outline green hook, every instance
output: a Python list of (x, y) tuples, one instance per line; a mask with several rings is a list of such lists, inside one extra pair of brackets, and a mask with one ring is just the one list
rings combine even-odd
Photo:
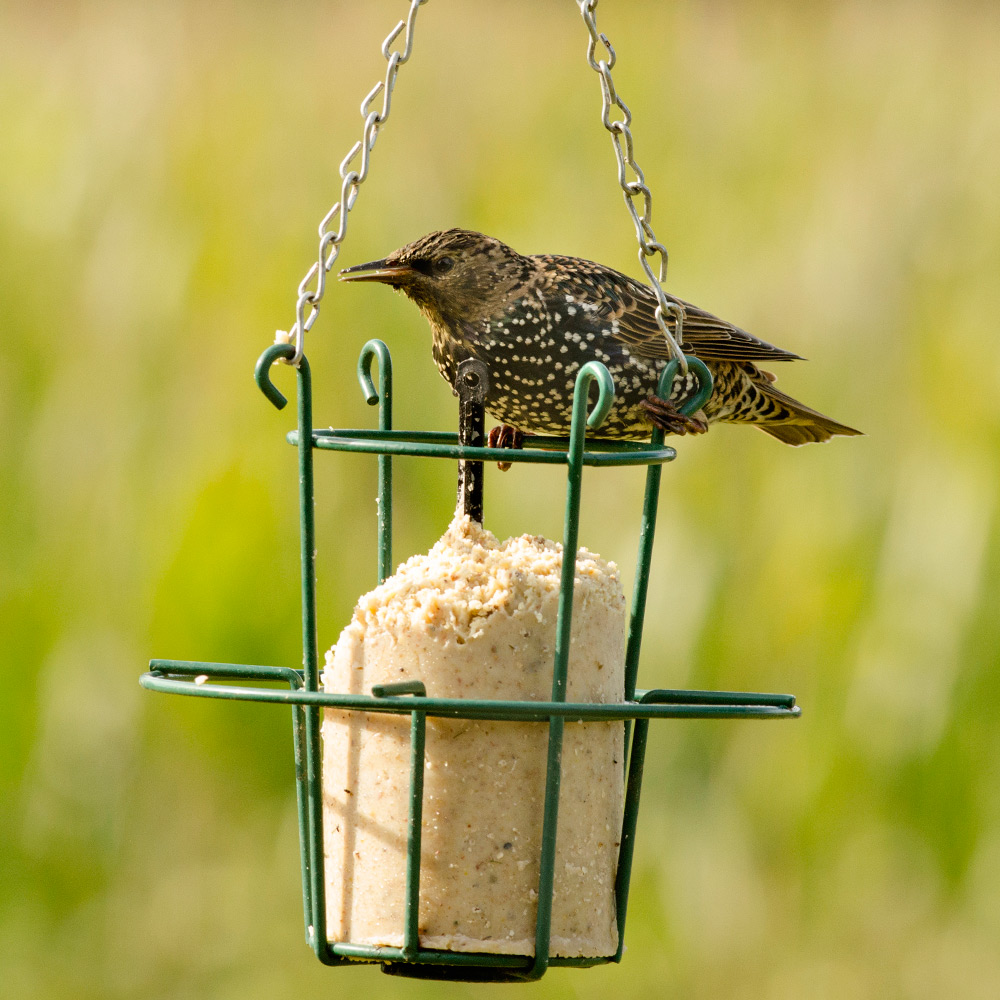
[[(377, 405), (380, 398), (385, 398), (391, 394), (392, 365), (389, 350), (386, 344), (378, 339), (372, 339), (365, 344), (359, 357), (357, 369), (358, 379), (363, 393), (369, 405)], [(377, 393), (371, 375), (372, 361), (377, 358), (379, 365), (379, 390)]]
[(581, 405), (585, 410), (589, 395), (590, 382), (597, 381), (599, 388), (598, 400), (586, 420), (587, 427), (593, 430), (599, 428), (606, 418), (614, 402), (615, 396), (614, 382), (608, 370), (602, 362), (592, 361), (584, 365), (577, 376), (574, 392), (574, 406), (573, 411), (575, 419)]
[[(678, 409), (684, 416), (691, 416), (701, 408), (711, 395), (713, 388), (713, 378), (710, 371), (703, 361), (692, 355), (685, 355), (688, 365), (688, 369), (696, 378), (699, 384), (698, 391)], [(666, 402), (670, 399), (673, 382), (679, 367), (679, 362), (675, 359), (668, 363), (661, 374), (656, 394)]]
[(283, 358), (289, 360), (295, 355), (295, 348), (293, 344), (276, 343), (266, 348), (259, 358), (255, 367), (254, 376), (256, 384), (271, 403), (279, 410), (284, 408), (287, 403), (287, 399), (272, 382), (270, 376), (270, 368), (277, 361)]

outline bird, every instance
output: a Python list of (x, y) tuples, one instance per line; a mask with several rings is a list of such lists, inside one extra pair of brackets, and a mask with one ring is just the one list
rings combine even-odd
[(713, 376), (713, 392), (697, 413), (686, 417), (679, 409), (698, 389), (695, 375), (677, 372), (667, 401), (656, 396), (660, 375), (673, 355), (655, 316), (658, 301), (653, 289), (610, 267), (577, 257), (545, 254), (522, 255), (498, 239), (470, 230), (455, 228), (430, 233), (377, 260), (342, 269), (340, 280), (381, 282), (410, 297), (431, 325), (433, 362), (454, 390), (460, 363), (474, 357), (485, 364), (489, 382), (484, 406), (500, 425), (491, 429), (490, 445), (520, 448), (525, 434), (566, 435), (570, 429), (575, 379), (582, 366), (593, 359), (604, 363), (615, 382), (615, 402), (594, 436), (616, 440), (648, 440), (655, 426), (670, 434), (704, 433), (715, 422), (753, 425), (784, 443), (795, 446), (863, 433), (809, 408), (776, 388), (775, 375), (758, 364), (802, 360), (799, 355), (772, 345), (691, 304), (667, 294), (667, 300), (683, 310), (681, 349), (703, 361)]

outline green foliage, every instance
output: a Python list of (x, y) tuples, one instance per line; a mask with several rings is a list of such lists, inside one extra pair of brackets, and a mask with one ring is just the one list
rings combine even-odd
[[(869, 435), (793, 451), (750, 429), (721, 427), (679, 446), (679, 461), (666, 469), (641, 684), (795, 691), (805, 712), (797, 724), (681, 723), (653, 727), (624, 966), (548, 975), (536, 995), (593, 996), (917, 998), (993, 996), (1000, 973), (1000, 752), (997, 748), (1000, 550), (997, 492), (1000, 374), (991, 319), (1000, 314), (998, 10), (969, 4), (734, 5), (605, 1), (599, 18), (620, 53), (615, 80), (633, 112), (637, 157), (655, 194), (655, 231), (673, 253), (668, 289), (813, 360), (780, 368), (781, 387)], [(89, 4), (6, 7), (0, 15), (0, 425), (0, 627), (4, 697), (0, 701), (0, 981), (11, 998), (271, 998), (361, 986), (378, 996), (470, 995), (473, 991), (321, 969), (303, 945), (288, 717), (274, 708), (185, 702), (139, 691), (136, 678), (150, 656), (299, 664), (296, 456), (282, 438), (294, 418), (270, 408), (250, 380), (255, 357), (293, 319), (294, 291), (313, 254), (315, 225), (338, 195), (337, 165), (361, 131), (356, 106), (384, 68), (377, 46), (404, 6), (382, 0), (364, 5)], [(638, 273), (578, 14), (571, 3), (429, 3), (349, 228), (342, 264), (372, 259), (436, 227), (478, 227), (527, 252), (572, 252)], [(451, 428), (456, 405), (431, 364), (427, 331), (415, 309), (383, 288), (332, 286), (309, 342), (319, 425), (367, 426), (374, 420), (354, 381), (355, 357), (370, 336), (390, 343), (397, 373), (397, 426)], [(328, 648), (375, 577), (373, 460), (317, 455), (320, 645)], [(643, 483), (640, 470), (588, 472), (580, 542), (621, 562), (630, 580)], [(488, 471), (486, 520), (497, 533), (561, 534), (562, 478), (557, 470)], [(451, 517), (454, 467), (410, 460), (397, 462), (396, 560), (429, 548)]]

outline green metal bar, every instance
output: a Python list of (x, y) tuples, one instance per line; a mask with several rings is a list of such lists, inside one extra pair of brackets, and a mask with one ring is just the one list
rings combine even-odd
[[(627, 635), (624, 676), (624, 690), (626, 701), (634, 698), (637, 680), (638, 666), (648, 589), (648, 581), (651, 563), (662, 469), (662, 465), (649, 465), (647, 470), (639, 542), (638, 557), (632, 596), (632, 604)], [(658, 426), (652, 433), (652, 445), (662, 444), (664, 433)], [(628, 743), (628, 735), (626, 731), (626, 747)]]
[(420, 949), (418, 929), (419, 925), (419, 899), (422, 827), (422, 807), (426, 727), (426, 714), (415, 710), (411, 716), (411, 757), (410, 798), (407, 835), (407, 861), (405, 891), (406, 899), (404, 918), (404, 936), (403, 955), (406, 960), (412, 961)]
[[(323, 885), (322, 855), (321, 834), (321, 791), (319, 779), (319, 708), (296, 702), (293, 706), (293, 747), (295, 767), (297, 814), (299, 828), (304, 918), (307, 942), (320, 954), (320, 947), (326, 949), (325, 932), (317, 933), (318, 928), (325, 928), (325, 889)], [(265, 680), (277, 679), (279, 673), (296, 691), (304, 684), (309, 691), (316, 692), (318, 687), (315, 599), (313, 489), (312, 448), (299, 448), (303, 629), (303, 674), (283, 668), (246, 667), (216, 664), (213, 672), (216, 676), (243, 677)], [(271, 381), (270, 368), (279, 360), (291, 361), (295, 354), (294, 345), (276, 344), (265, 349), (255, 367), (255, 381), (266, 397), (280, 411), (288, 401)], [(311, 376), (307, 360), (302, 357), (297, 368), (298, 396), (298, 428), (303, 440), (312, 439)], [(175, 672), (184, 670), (181, 664), (154, 661), (150, 666)]]
[[(586, 426), (600, 427), (614, 401), (614, 385), (607, 368), (598, 362), (588, 362), (578, 374), (575, 385), (569, 449), (567, 453), (568, 473), (559, 605), (557, 623), (551, 701), (565, 703), (570, 646), (582, 476), (582, 462)], [(549, 965), (551, 929), (562, 749), (565, 719), (559, 715), (550, 719), (537, 907), (534, 962), (527, 979), (540, 979)], [(587, 409), (590, 385), (596, 380), (599, 387), (599, 399), (589, 419)]]
[(561, 781), (561, 757), (565, 720), (561, 717), (553, 717), (549, 723), (548, 751), (541, 848), (536, 922), (534, 962), (526, 978), (532, 980), (542, 978), (548, 966), (551, 941), (551, 919), (554, 890), (554, 871), (558, 821), (558, 800)]
[(371, 689), (373, 697), (384, 698), (410, 694), (423, 697), (427, 694), (425, 686), (421, 680), (407, 680), (385, 684), (373, 685)]
[[(149, 673), (141, 676), (140, 683), (153, 690), (157, 685), (144, 683), (143, 678), (155, 679), (161, 675), (195, 677), (203, 675), (209, 678), (236, 677), (288, 683), (300, 690), (303, 683), (303, 672), (288, 667), (234, 664), (225, 662), (152, 659), (149, 663)], [(795, 704), (795, 696), (787, 694), (681, 689), (640, 689), (635, 693), (641, 704), (721, 704), (764, 705), (792, 708)], [(373, 697), (383, 699), (403, 694), (423, 695), (426, 686), (418, 679), (371, 686)], [(353, 707), (368, 710), (373, 703), (367, 696), (344, 696), (324, 693), (323, 697), (338, 699), (328, 703), (337, 707)], [(517, 707), (547, 705), (552, 703), (482, 700), (473, 704)], [(420, 704), (470, 704), (468, 699), (426, 699)], [(588, 704), (559, 703), (560, 708), (587, 708)], [(253, 692), (259, 689), (229, 688), (225, 690)], [(226, 697), (218, 694), (218, 688), (209, 690), (212, 697)], [(408, 706), (397, 711), (409, 713), (413, 707)]]
[[(379, 404), (379, 435), (392, 430), (392, 365), (390, 352), (386, 344), (380, 340), (374, 339), (367, 342), (362, 349), (358, 363), (358, 377), (369, 405)], [(380, 585), (390, 574), (392, 567), (392, 474), (391, 454), (381, 453), (378, 458), (377, 522), (378, 526), (378, 581)], [(371, 377), (371, 364), (377, 358), (379, 366), (379, 389), (376, 393)]]
[(403, 706), (393, 699), (302, 690), (291, 691), (224, 685), (197, 684), (151, 671), (140, 676), (140, 684), (148, 690), (198, 697), (265, 703), (324, 707), (390, 714), (403, 714), (419, 709), (431, 717), (543, 722), (557, 716), (571, 721), (617, 721), (647, 718), (721, 718), (725, 717), (776, 718), (798, 717), (801, 713), (793, 695), (725, 692), (661, 692), (675, 697), (658, 702), (609, 704), (461, 699), (417, 698)]
[[(588, 362), (580, 371), (575, 384), (570, 442), (566, 455), (568, 468), (560, 594), (556, 632), (552, 701), (565, 701), (572, 618), (572, 613), (582, 480), (582, 464), (586, 426), (597, 427), (602, 422), (614, 401), (614, 385), (607, 368), (599, 362)], [(593, 413), (588, 418), (587, 411), (590, 384), (598, 381), (599, 397)]]
[(154, 659), (149, 662), (149, 670), (158, 673), (177, 674), (191, 676), (206, 675), (213, 678), (217, 677), (251, 679), (288, 683), (297, 689), (302, 687), (303, 677), (301, 672), (291, 668), (265, 665), (250, 665), (216, 662), (190, 661)]
[(693, 690), (661, 689), (638, 690), (637, 695), (642, 704), (697, 705), (769, 705), (777, 707), (790, 708), (795, 707), (795, 696), (784, 694), (772, 694), (748, 692), (705, 691)]
[[(305, 721), (307, 709), (299, 705), (293, 705), (293, 749), (296, 789), (296, 801), (300, 851), (304, 853), (310, 840), (309, 825), (309, 795), (306, 781), (307, 771), (305, 753)], [(312, 889), (306, 864), (300, 862), (306, 944), (311, 946), (309, 930), (312, 925)]]
[[(315, 540), (313, 455), (311, 446), (312, 418), (312, 397), (311, 374), (308, 361), (303, 355), (297, 367), (298, 408), (300, 533), (303, 662), (304, 693), (319, 694), (318, 650), (316, 616)], [(303, 864), (309, 884), (312, 907), (311, 922), (307, 930), (311, 947), (324, 963), (344, 961), (329, 955), (326, 930), (325, 878), (322, 828), (322, 795), (320, 709), (319, 704), (309, 704), (303, 709), (304, 719), (307, 825), (308, 836), (303, 848)]]
[[(378, 962), (407, 961), (415, 963), (462, 967), (491, 967), (502, 969), (520, 970), (525, 973), (530, 971), (532, 960), (523, 956), (476, 952), (461, 952), (427, 949), (420, 949), (412, 959), (404, 959), (403, 949), (399, 947), (368, 945), (345, 942), (331, 943), (330, 949), (334, 954), (363, 962)], [(592, 957), (555, 957), (550, 959), (549, 966), (576, 967), (589, 967), (613, 961), (613, 956)], [(523, 975), (517, 977), (523, 982)]]
[[(632, 700), (635, 693), (655, 530), (662, 468), (657, 464), (648, 467), (639, 541), (639, 555), (636, 570), (625, 660), (625, 700)], [(699, 381), (699, 390), (680, 408), (681, 412), (690, 415), (697, 411), (711, 394), (713, 385), (711, 373), (701, 360), (687, 354), (688, 369)], [(669, 400), (679, 365), (676, 359), (666, 365), (659, 380), (657, 394), (661, 399)], [(663, 445), (664, 432), (660, 427), (654, 427), (650, 443), (651, 450)]]
[[(402, 957), (408, 962), (413, 962), (420, 952), (419, 939), (419, 896), (422, 830), (422, 804), (424, 781), (426, 726), (426, 713), (416, 710), (411, 712), (410, 798), (407, 831), (407, 854), (405, 884), (405, 901)], [(391, 698), (409, 694), (423, 697), (427, 694), (425, 686), (419, 679), (372, 686), (372, 695), (379, 698)]]
[[(314, 446), (318, 449), (368, 454), (385, 454), (409, 457), (424, 457), (474, 461), (507, 461), (512, 463), (549, 464), (568, 464), (565, 451), (541, 448), (507, 449), (464, 446), (454, 443), (416, 441), (410, 432), (386, 432), (384, 437), (376, 437), (377, 432), (362, 433), (351, 430), (349, 438), (346, 431), (335, 435), (315, 433), (313, 437)], [(655, 450), (646, 445), (640, 449), (630, 448), (612, 449), (608, 447), (586, 451), (581, 458), (582, 466), (627, 467), (675, 460), (676, 450), (666, 445)], [(288, 441), (297, 447), (299, 441), (297, 431), (288, 433)]]
[[(662, 471), (661, 465), (649, 465), (647, 473), (639, 540), (639, 547), (628, 630), (625, 663), (625, 699), (632, 700), (635, 695), (655, 531)], [(713, 384), (711, 373), (702, 360), (687, 354), (688, 372), (698, 379), (698, 391), (680, 407), (681, 412), (687, 415), (695, 413), (711, 395)], [(673, 383), (679, 368), (678, 360), (673, 360), (666, 365), (658, 382), (657, 395), (664, 400), (670, 400)], [(650, 442), (650, 448), (662, 447), (664, 435), (662, 428), (654, 427)], [(625, 723), (624, 765), (627, 771), (628, 766), (630, 723)]]
[[(634, 700), (643, 632), (662, 471), (661, 465), (649, 465), (647, 471), (639, 538), (638, 554), (627, 635), (624, 674), (624, 692), (626, 701)], [(658, 383), (657, 394), (661, 399), (670, 400), (673, 380), (680, 365), (675, 359), (665, 366)], [(623, 764), (625, 775), (629, 770), (630, 731), (631, 721), (625, 721)], [(654, 424), (649, 446), (654, 448), (663, 445), (664, 430)], [(688, 356), (689, 372), (692, 360)]]
[(613, 960), (620, 963), (623, 953), (626, 915), (633, 859), (645, 755), (649, 724), (649, 719), (641, 719), (635, 722), (632, 751), (630, 755), (626, 793), (623, 814), (623, 824), (615, 888), (618, 937), (618, 946)]
[[(361, 440), (402, 440), (419, 443), (442, 444), (457, 444), (458, 436), (455, 432), (412, 430), (392, 430), (386, 433), (370, 428), (313, 428), (314, 446), (319, 447), (323, 441), (350, 438)], [(598, 437), (588, 437), (585, 442), (584, 456), (596, 452), (618, 453), (635, 452), (644, 453), (649, 451), (649, 443), (644, 441), (605, 439)], [(570, 438), (565, 436), (525, 434), (523, 440), (525, 447), (536, 447), (544, 450), (565, 452), (569, 448)]]
[(381, 963), (381, 972), (391, 976), (417, 980), (470, 983), (503, 983), (524, 982), (524, 976), (518, 971), (490, 965), (471, 964), (458, 967), (445, 964), (423, 964), (419, 962), (401, 962), (390, 961)]
[[(630, 702), (635, 696), (660, 489), (662, 466), (658, 464), (648, 466), (639, 540), (639, 549), (628, 631), (625, 662), (625, 699)], [(629, 751), (631, 720), (625, 720), (624, 760), (627, 776), (627, 785), (619, 859), (616, 877), (617, 918), (619, 942), (615, 960), (620, 962), (624, 947), (624, 930), (645, 751), (649, 720), (637, 721), (631, 755)], [(711, 373), (701, 360), (689, 355), (687, 359), (689, 372), (698, 379), (698, 391), (679, 409), (688, 416), (695, 413), (711, 395), (713, 384)], [(660, 398), (669, 400), (679, 363), (675, 359), (666, 365), (659, 380), (657, 393)], [(662, 428), (654, 427), (650, 442), (652, 448), (662, 446), (664, 435)]]

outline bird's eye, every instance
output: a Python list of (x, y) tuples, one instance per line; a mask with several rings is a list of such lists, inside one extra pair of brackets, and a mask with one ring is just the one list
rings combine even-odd
[(444, 256), (436, 260), (434, 264), (434, 269), (436, 274), (444, 274), (450, 271), (454, 265), (454, 259), (448, 256)]

